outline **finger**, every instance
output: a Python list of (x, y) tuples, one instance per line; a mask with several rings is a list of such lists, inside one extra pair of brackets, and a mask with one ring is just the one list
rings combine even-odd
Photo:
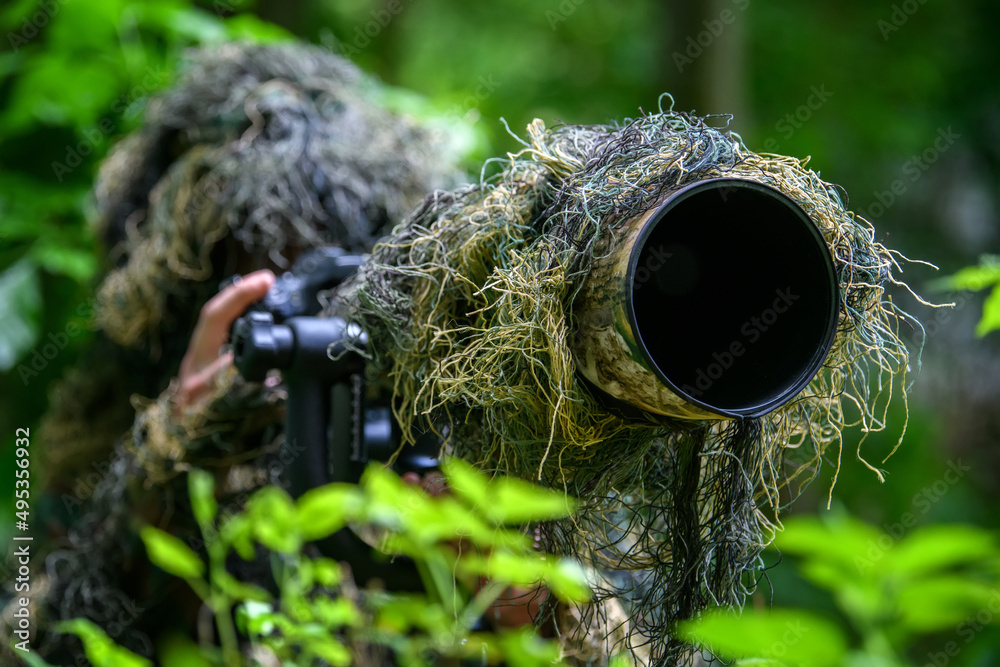
[(433, 472), (427, 474), (421, 481), (424, 490), (431, 496), (440, 496), (449, 492), (446, 478), (439, 472)]
[(177, 407), (186, 408), (194, 405), (199, 402), (214, 390), (219, 373), (232, 363), (233, 356), (230, 352), (216, 358), (213, 362), (196, 372), (180, 380), (180, 384), (176, 398)]
[(218, 355), (219, 348), (227, 341), (230, 329), (234, 321), (245, 312), (248, 307), (265, 296), (275, 281), (274, 273), (266, 269), (249, 274), (223, 290), (204, 305), (192, 336), (188, 351), (190, 357), (188, 371), (197, 372), (202, 367), (211, 363)]

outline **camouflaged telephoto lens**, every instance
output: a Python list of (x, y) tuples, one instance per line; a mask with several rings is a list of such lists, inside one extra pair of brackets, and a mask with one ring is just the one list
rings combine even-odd
[(676, 189), (655, 206), (614, 229), (605, 228), (594, 251), (596, 259), (573, 307), (581, 327), (573, 345), (579, 371), (595, 386), (613, 398), (654, 413), (675, 417), (756, 416), (772, 411), (794, 397), (819, 371), (831, 347), (839, 313), (839, 294), (832, 259), (818, 228), (796, 203), (774, 188), (742, 179), (716, 177)]

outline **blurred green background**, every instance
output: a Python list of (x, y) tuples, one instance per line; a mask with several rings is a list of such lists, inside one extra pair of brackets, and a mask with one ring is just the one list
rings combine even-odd
[[(34, 426), (46, 407), (48, 390), (88, 343), (89, 298), (104, 261), (86, 224), (90, 189), (96, 166), (115, 140), (139, 124), (147, 95), (171, 84), (186, 47), (235, 39), (308, 41), (342, 53), (398, 90), (397, 105), (466, 120), (478, 139), (467, 166), (477, 176), (482, 159), (518, 148), (500, 118), (517, 134), (536, 116), (551, 123), (604, 123), (656, 109), (664, 92), (672, 93), (676, 110), (735, 115), (731, 124), (751, 149), (812, 158), (808, 165), (847, 191), (852, 209), (867, 216), (887, 246), (942, 268), (906, 264), (903, 279), (930, 300), (957, 302), (953, 310), (929, 310), (898, 288), (892, 299), (928, 326), (921, 371), (910, 396), (910, 420), (904, 445), (885, 464), (885, 485), (853, 457), (859, 433), (848, 432), (832, 511), (826, 511), (831, 465), (792, 508), (794, 512), (832, 516), (843, 511), (886, 530), (910, 512), (919, 524), (966, 522), (994, 531), (1000, 523), (1000, 334), (975, 335), (988, 291), (948, 291), (932, 282), (1000, 250), (1000, 49), (995, 36), (1000, 4), (991, 0), (834, 1), (679, 0), (499, 0), (477, 3), (455, 0), (147, 0), (16, 0), (0, 7), (0, 396), (0, 538), (8, 544), (13, 522), (14, 429)], [(757, 601), (806, 606), (837, 616), (831, 597), (787, 565), (771, 569)], [(999, 664), (1000, 633), (988, 628), (975, 636), (949, 664)], [(867, 459), (881, 462), (903, 431), (900, 403), (889, 415), (885, 430), (865, 441)], [(947, 629), (927, 633), (907, 649), (911, 660), (922, 665), (957, 633)], [(963, 471), (957, 482), (943, 482), (950, 463)], [(917, 331), (903, 336), (920, 347)]]

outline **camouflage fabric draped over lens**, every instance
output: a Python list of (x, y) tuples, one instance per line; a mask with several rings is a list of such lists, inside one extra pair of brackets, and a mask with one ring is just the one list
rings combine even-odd
[[(502, 172), (482, 184), (431, 198), (374, 250), (372, 259), (331, 305), (331, 310), (354, 318), (378, 344), (372, 346), (373, 368), (389, 375), (403, 432), (432, 426), (445, 438), (447, 449), (487, 470), (539, 481), (580, 498), (584, 509), (576, 518), (547, 527), (548, 549), (577, 556), (609, 572), (597, 595), (623, 600), (632, 618), (631, 647), (643, 646), (659, 664), (673, 664), (693, 651), (671, 636), (676, 623), (713, 604), (742, 605), (762, 571), (761, 553), (777, 521), (780, 508), (817, 474), (823, 456), (834, 451), (838, 468), (846, 405), (855, 406), (863, 430), (880, 430), (897, 375), (905, 381), (909, 354), (896, 333), (903, 316), (883, 289), (886, 282), (898, 283), (901, 256), (876, 242), (871, 224), (847, 210), (841, 192), (795, 158), (756, 154), (714, 120), (664, 110), (619, 125), (546, 127), (540, 120), (530, 124), (524, 149), (501, 162)], [(796, 399), (764, 417), (737, 421), (626, 418), (609, 410), (579, 381), (571, 352), (574, 296), (588, 271), (599, 231), (643, 213), (676, 186), (720, 176), (750, 179), (776, 188), (799, 204), (817, 224), (833, 257), (841, 289), (841, 316), (834, 345), (824, 368)]]

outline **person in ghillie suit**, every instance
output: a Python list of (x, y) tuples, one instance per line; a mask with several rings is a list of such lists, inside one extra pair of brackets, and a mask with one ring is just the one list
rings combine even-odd
[[(97, 336), (91, 349), (55, 390), (41, 429), (50, 549), (32, 601), (42, 629), (31, 645), (55, 664), (75, 664), (83, 650), (76, 638), (46, 630), (54, 620), (89, 618), (131, 651), (151, 657), (153, 635), (174, 625), (182, 633), (194, 627), (199, 602), (150, 566), (135, 530), (141, 522), (165, 527), (197, 547), (199, 534), (188, 507), (185, 470), (193, 464), (217, 474), (221, 506), (238, 510), (248, 495), (265, 484), (277, 483), (291, 452), (281, 449), (282, 389), (245, 382), (218, 362), (218, 343), (208, 364), (187, 349), (201, 311), (226, 277), (245, 272), (242, 307), (263, 295), (276, 273), (287, 270), (298, 252), (316, 246), (338, 246), (351, 253), (364, 253), (434, 189), (454, 186), (462, 177), (458, 155), (441, 131), (389, 111), (378, 102), (379, 85), (346, 61), (319, 48), (288, 44), (273, 46), (232, 44), (191, 53), (176, 85), (150, 102), (143, 127), (121, 141), (102, 165), (95, 188), (96, 230), (109, 251), (109, 263), (94, 304)], [(267, 580), (267, 567), (251, 563), (247, 577)]]
[[(842, 193), (794, 158), (752, 153), (739, 137), (698, 117), (663, 109), (620, 124), (548, 127), (535, 120), (522, 151), (507, 158), (499, 174), (476, 185), (432, 193), (381, 241), (358, 272), (330, 295), (326, 313), (356, 322), (370, 337), (368, 372), (392, 386), (395, 417), (405, 435), (431, 428), (442, 436), (444, 451), (490, 471), (539, 482), (577, 497), (580, 509), (572, 519), (541, 525), (538, 538), (545, 552), (578, 557), (593, 573), (594, 603), (574, 609), (548, 599), (535, 621), (558, 631), (568, 660), (576, 664), (606, 664), (611, 654), (628, 651), (636, 664), (694, 664), (700, 652), (676, 635), (677, 624), (714, 605), (740, 607), (752, 592), (763, 567), (761, 555), (784, 507), (830, 453), (840, 449), (846, 402), (860, 410), (863, 429), (881, 429), (893, 382), (883, 380), (880, 392), (868, 391), (867, 374), (905, 376), (910, 358), (896, 331), (905, 319), (885, 290), (898, 280), (901, 258), (876, 241), (871, 224), (849, 211)], [(182, 473), (192, 465), (214, 471), (224, 507), (264, 484), (280, 482), (282, 462), (297, 453), (281, 449), (281, 384), (248, 385), (210, 354), (181, 364), (196, 314), (223, 276), (289, 260), (289, 250), (332, 242), (364, 249), (373, 236), (352, 237), (347, 222), (335, 239), (316, 238), (297, 224), (331, 180), (275, 177), (284, 150), (252, 152), (260, 142), (281, 140), (307, 147), (311, 134), (289, 120), (311, 115), (267, 113), (288, 99), (288, 80), (256, 86), (239, 101), (244, 118), (217, 162), (213, 151), (188, 150), (150, 191), (148, 212), (123, 204), (117, 228), (128, 249), (127, 260), (104, 281), (98, 299), (98, 323), (118, 346), (140, 346), (145, 358), (177, 360), (160, 378), (180, 373), (194, 381), (169, 388), (156, 400), (139, 401), (133, 425), (78, 530), (49, 559), (49, 612), (55, 618), (82, 616), (121, 625), (129, 590), (146, 606), (162, 605), (163, 588), (151, 587), (137, 542), (118, 544), (136, 515), (149, 524), (189, 515)], [(602, 229), (618, 230), (683, 185), (715, 177), (741, 178), (774, 188), (799, 205), (816, 224), (839, 281), (839, 318), (827, 363), (799, 395), (767, 415), (737, 419), (688, 415), (636, 417), (610, 409), (578, 376), (572, 342), (579, 326), (574, 302), (595, 261)], [(225, 66), (228, 85), (206, 86), (205, 96), (234, 100), (244, 78)], [(148, 653), (140, 617), (118, 639), (132, 650)], [(241, 288), (247, 298), (267, 290), (267, 274), (252, 273)], [(169, 530), (184, 540), (198, 537), (193, 522), (174, 520)], [(99, 201), (131, 201), (120, 188), (99, 187)], [(197, 116), (192, 104), (153, 106), (153, 119), (186, 109)], [(267, 579), (259, 563), (249, 563), (238, 579)], [(145, 155), (157, 152), (145, 132), (131, 140)], [(110, 556), (88, 568), (81, 555), (89, 551)], [(121, 587), (124, 573), (143, 586)], [(191, 622), (193, 605), (177, 618)], [(218, 310), (239, 310), (241, 299)], [(214, 136), (215, 124), (196, 130)]]

